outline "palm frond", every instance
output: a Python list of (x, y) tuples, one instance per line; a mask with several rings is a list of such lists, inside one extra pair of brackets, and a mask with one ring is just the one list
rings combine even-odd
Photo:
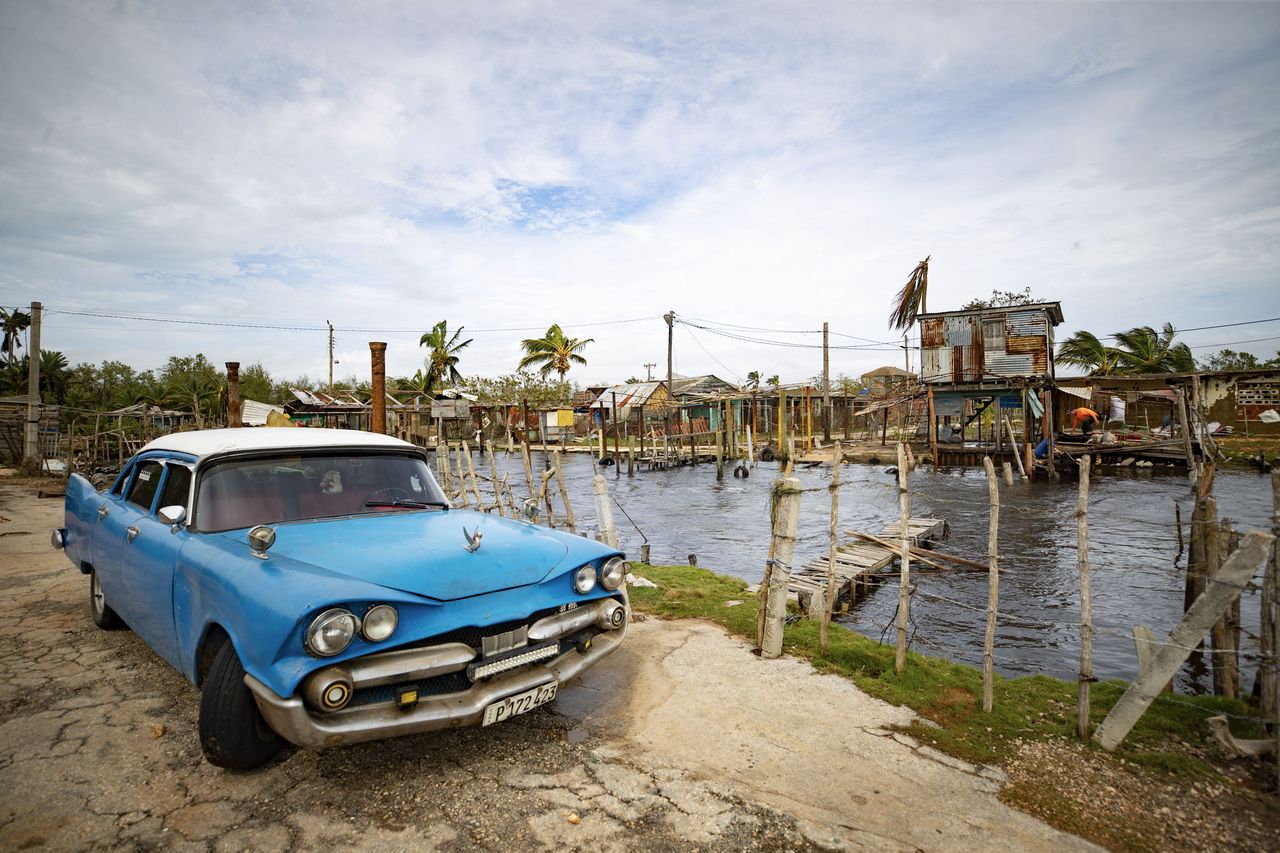
[(928, 266), (931, 255), (918, 263), (902, 288), (894, 299), (894, 307), (888, 320), (892, 327), (900, 330), (907, 329), (914, 325), (917, 315), (927, 311)]

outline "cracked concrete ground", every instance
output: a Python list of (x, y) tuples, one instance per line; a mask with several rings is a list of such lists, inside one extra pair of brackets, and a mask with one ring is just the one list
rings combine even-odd
[(1087, 846), (997, 802), (1001, 774), (945, 757), (885, 728), (910, 720), (911, 712), (870, 699), (842, 678), (817, 674), (801, 660), (761, 661), (716, 627), (694, 623), (638, 622), (623, 649), (564, 690), (554, 704), (494, 727), (416, 736), (324, 751), (294, 750), (262, 771), (242, 775), (215, 769), (202, 760), (196, 734), (198, 692), (129, 632), (100, 632), (89, 619), (87, 580), (47, 544), (49, 530), (60, 523), (61, 500), (37, 499), (20, 485), (0, 484), (0, 593), (8, 606), (0, 631), (0, 848), (287, 850), (332, 847), (431, 850), (550, 848), (574, 850), (691, 849), (973, 849), (1004, 845), (1040, 849)]

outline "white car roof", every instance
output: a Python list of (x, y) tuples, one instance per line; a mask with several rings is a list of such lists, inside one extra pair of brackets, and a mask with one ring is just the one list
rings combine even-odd
[(257, 428), (215, 429), (173, 433), (154, 440), (146, 445), (143, 450), (160, 450), (186, 453), (201, 458), (215, 454), (236, 451), (308, 449), (341, 446), (348, 447), (415, 448), (412, 444), (390, 436), (354, 430), (296, 427), (261, 427)]

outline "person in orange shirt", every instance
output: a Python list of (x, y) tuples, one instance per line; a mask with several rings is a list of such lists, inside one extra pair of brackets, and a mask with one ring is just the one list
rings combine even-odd
[(1086, 407), (1080, 407), (1072, 411), (1073, 419), (1073, 429), (1079, 427), (1083, 435), (1087, 437), (1100, 421), (1099, 415), (1093, 410)]

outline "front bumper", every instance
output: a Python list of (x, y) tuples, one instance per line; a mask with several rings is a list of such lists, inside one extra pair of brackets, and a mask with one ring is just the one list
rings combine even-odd
[(325, 713), (311, 712), (300, 697), (280, 698), (264, 684), (246, 673), (245, 679), (267, 724), (282, 737), (300, 747), (319, 747), (361, 742), (442, 729), (480, 725), (486, 707), (505, 698), (554, 681), (563, 684), (617, 649), (626, 635), (629, 625), (628, 619), (620, 629), (596, 634), (585, 653), (572, 649), (543, 664), (536, 664), (474, 684), (467, 691), (423, 698), (412, 708), (406, 711), (385, 703), (352, 707)]

